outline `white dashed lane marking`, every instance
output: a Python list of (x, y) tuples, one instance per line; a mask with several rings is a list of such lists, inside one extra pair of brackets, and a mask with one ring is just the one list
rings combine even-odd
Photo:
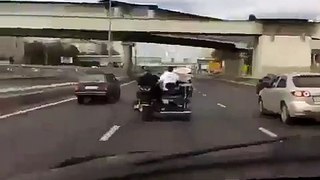
[(121, 127), (119, 126), (115, 125), (113, 126), (109, 129), (110, 130), (106, 132), (99, 140), (100, 141), (105, 141), (109, 140), (109, 138)]
[(259, 130), (265, 134), (273, 138), (279, 137), (278, 136), (278, 135), (274, 133), (269, 130), (262, 127), (260, 127)]
[(220, 103), (217, 103), (217, 105), (223, 108), (226, 108), (226, 106)]

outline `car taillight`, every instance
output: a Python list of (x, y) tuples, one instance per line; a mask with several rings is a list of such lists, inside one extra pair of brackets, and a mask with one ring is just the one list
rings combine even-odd
[(310, 92), (306, 91), (293, 91), (291, 92), (294, 96), (299, 97), (310, 97), (311, 96)]
[(75, 85), (75, 91), (78, 91), (80, 89), (79, 85)]

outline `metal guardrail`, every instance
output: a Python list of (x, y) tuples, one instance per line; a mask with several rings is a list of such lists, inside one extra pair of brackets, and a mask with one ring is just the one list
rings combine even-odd
[[(74, 89), (73, 85), (70, 85), (66, 86), (61, 86), (54, 88), (48, 88), (36, 91), (37, 92), (27, 92), (20, 94), (13, 94), (4, 96), (0, 96), (0, 116), (4, 114), (13, 112), (21, 108), (34, 104), (40, 104), (44, 102), (48, 102), (59, 99), (63, 99), (67, 97), (70, 97), (74, 95)], [(119, 80), (123, 83), (128, 82), (129, 82), (130, 78), (123, 78)]]
[[(55, 66), (33, 65), (25, 65), (21, 64), (23, 65), (0, 65), (0, 79), (22, 78), (48, 77), (64, 77), (69, 76), (74, 77), (81, 73), (85, 72), (86, 70), (91, 69), (90, 67), (68, 66)], [(104, 67), (102, 67), (98, 69), (102, 70), (101, 71), (114, 73), (117, 76), (123, 76), (124, 70), (120, 68)]]
[[(32, 65), (0, 65), (0, 94), (3, 94), (15, 92), (20, 92), (33, 91), (41, 89), (50, 88), (54, 88), (64, 86), (68, 86), (72, 85), (77, 81), (79, 76), (83, 74), (88, 70), (93, 68), (88, 67), (68, 66), (54, 66)], [(125, 72), (122, 68), (104, 67), (99, 68), (102, 72), (111, 73), (115, 74), (117, 77), (122, 78), (127, 77)]]
[[(70, 82), (56, 83), (44, 85), (35, 85), (26, 87), (16, 88), (8, 88), (0, 89), (0, 98), (2, 95), (13, 94), (23, 95), (26, 92), (36, 91), (38, 90), (51, 89), (63, 87), (73, 86), (77, 84), (77, 81), (74, 81)], [(129, 78), (126, 76), (118, 76), (119, 81), (122, 82), (127, 81)]]
[(62, 73), (67, 71), (69, 75), (73, 73), (74, 74), (79, 71), (79, 68), (75, 67), (58, 67), (48, 66), (28, 65), (0, 65), (0, 79), (5, 79), (26, 78), (34, 78), (53, 77), (57, 77), (62, 76), (67, 74)]

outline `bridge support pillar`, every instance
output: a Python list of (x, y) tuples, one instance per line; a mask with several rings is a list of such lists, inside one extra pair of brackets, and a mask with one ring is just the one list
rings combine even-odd
[(262, 35), (256, 39), (254, 46), (252, 68), (252, 73), (253, 77), (260, 78), (269, 73), (281, 73), (300, 72), (305, 71), (309, 72), (311, 64), (311, 38), (307, 36), (280, 36), (266, 35)]
[(132, 71), (133, 65), (132, 58), (132, 54), (134, 43), (130, 42), (122, 42), (123, 50), (123, 61), (124, 65), (123, 67), (126, 73), (129, 77), (132, 77)]
[(235, 59), (228, 59), (224, 61), (225, 63), (225, 72), (224, 70), (225, 75), (239, 77), (237, 76), (241, 76), (241, 71), (243, 64), (244, 64), (242, 59), (238, 60), (240, 59), (233, 60)]

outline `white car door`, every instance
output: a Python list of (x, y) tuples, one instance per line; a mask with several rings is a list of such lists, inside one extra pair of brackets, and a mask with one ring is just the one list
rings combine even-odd
[(285, 76), (281, 76), (273, 89), (273, 91), (271, 95), (270, 94), (271, 107), (271, 111), (275, 113), (280, 113), (280, 103), (282, 99), (283, 101), (283, 96), (284, 96), (286, 92), (287, 82), (287, 77)]
[(273, 112), (274, 110), (273, 101), (274, 101), (273, 99), (276, 86), (278, 81), (279, 81), (280, 77), (278, 77), (271, 86), (271, 87), (264, 88), (261, 92), (260, 96), (261, 96), (263, 102), (264, 108), (268, 111), (269, 111)]

